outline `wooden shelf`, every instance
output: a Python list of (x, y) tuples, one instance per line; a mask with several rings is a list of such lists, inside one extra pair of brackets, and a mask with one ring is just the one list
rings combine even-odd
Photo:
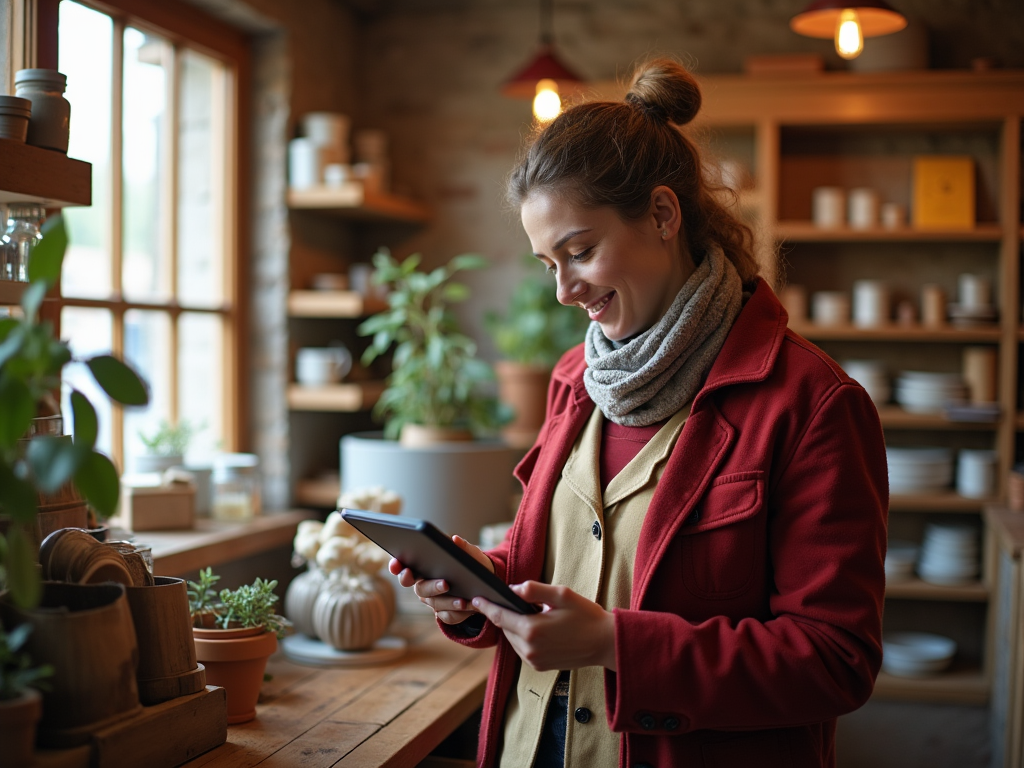
[(814, 226), (811, 222), (795, 221), (779, 221), (775, 228), (776, 239), (792, 242), (937, 242), (958, 241), (981, 242), (999, 242), (1004, 234), (1000, 224), (981, 224), (972, 229), (935, 229), (921, 230), (908, 227), (901, 229), (887, 229), (877, 228), (864, 230), (847, 228), (825, 229)]
[(994, 503), (996, 499), (974, 499), (961, 496), (952, 491), (925, 494), (903, 495), (890, 495), (889, 511), (902, 512), (968, 513), (981, 512), (985, 506)]
[(994, 324), (969, 328), (960, 328), (952, 326), (937, 328), (891, 326), (875, 328), (859, 328), (851, 325), (837, 326), (822, 326), (809, 323), (797, 323), (791, 322), (789, 327), (796, 333), (810, 340), (888, 341), (972, 343), (977, 342), (998, 342), (1001, 337), (1000, 327)]
[(288, 204), (291, 209), (317, 211), (346, 218), (410, 223), (419, 224), (427, 222), (430, 218), (430, 211), (417, 201), (397, 195), (367, 192), (361, 183), (352, 182), (336, 187), (317, 187), (305, 189), (289, 189), (288, 194)]
[(1017, 430), (1024, 430), (1024, 412), (1018, 412), (1015, 417), (1015, 426)]
[(895, 676), (883, 671), (878, 674), (873, 696), (878, 699), (971, 704), (986, 704), (989, 699), (989, 684), (983, 672), (977, 667), (960, 667), (933, 676), (917, 678)]
[(295, 488), (295, 503), (301, 506), (319, 509), (336, 508), (340, 490), (340, 480), (337, 476), (321, 478), (311, 478), (298, 481)]
[(90, 206), (92, 201), (92, 169), (89, 163), (73, 159), (60, 152), (40, 148), (9, 139), (0, 138), (0, 203), (21, 202), (39, 203), (49, 208), (59, 208), (67, 206)]
[(22, 295), (27, 288), (29, 284), (25, 282), (12, 281), (6, 280), (0, 280), (0, 306), (16, 305), (20, 304)]
[(367, 410), (372, 407), (382, 393), (385, 386), (383, 382), (375, 382), (345, 383), (320, 387), (310, 387), (293, 384), (288, 387), (288, 402), (290, 410), (311, 411), (357, 412)]
[(388, 305), (384, 300), (365, 297), (356, 291), (334, 291), (300, 290), (290, 292), (288, 298), (288, 314), (292, 317), (331, 318), (359, 318), (368, 316), (387, 309)]
[(956, 586), (947, 586), (932, 584), (917, 578), (912, 578), (907, 580), (887, 583), (884, 597), (895, 599), (933, 600), (944, 601), (979, 602), (988, 602), (989, 592), (985, 584), (979, 581), (971, 584)]
[(925, 414), (911, 413), (896, 405), (883, 405), (876, 406), (883, 427), (898, 429), (951, 430), (995, 431), (999, 425), (999, 421), (968, 421), (952, 420), (942, 414)]

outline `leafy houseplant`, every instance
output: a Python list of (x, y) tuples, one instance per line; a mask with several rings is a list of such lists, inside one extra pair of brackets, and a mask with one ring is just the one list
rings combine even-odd
[(283, 637), (291, 623), (274, 612), (276, 580), (266, 581), (258, 578), (250, 585), (244, 585), (235, 590), (221, 589), (218, 594), (214, 588), (219, 578), (208, 568), (200, 572), (198, 582), (188, 581), (188, 592), (197, 658), (205, 667), (208, 684), (222, 686), (227, 690), (228, 724), (246, 722), (255, 718), (257, 702), (268, 658), (276, 651), (279, 638)]
[(138, 436), (146, 450), (146, 455), (135, 458), (137, 467), (141, 471), (160, 471), (183, 463), (186, 450), (196, 430), (189, 421), (181, 420), (176, 425), (162, 419), (153, 433), (138, 432)]
[(32, 628), (24, 623), (7, 634), (0, 625), (0, 742), (4, 745), (6, 765), (31, 765), (36, 724), (41, 716), (42, 710), (40, 695), (33, 686), (42, 688), (44, 679), (52, 674), (52, 668), (48, 665), (34, 666), (29, 656), (22, 649)]
[(498, 427), (502, 421), (502, 412), (496, 399), (481, 391), (481, 385), (493, 379), (491, 368), (483, 361), (476, 358), (476, 344), (461, 332), (448, 305), (468, 298), (468, 287), (451, 279), (457, 271), (481, 268), (487, 264), (481, 257), (470, 255), (457, 256), (446, 265), (425, 273), (417, 270), (421, 260), (417, 253), (398, 264), (385, 250), (373, 256), (374, 282), (389, 288), (389, 308), (359, 325), (359, 334), (373, 338), (362, 358), (365, 365), (370, 363), (394, 345), (393, 370), (387, 381), (387, 387), (374, 408), (375, 415), (385, 420), (385, 436), (391, 438), (402, 436), (402, 443), (410, 443), (406, 425), (439, 428), (461, 428), (466, 431)]
[(492, 311), (485, 316), (485, 325), (503, 359), (495, 364), (501, 401), (512, 408), (516, 418), (502, 431), (507, 441), (518, 447), (529, 447), (543, 423), (547, 388), (552, 368), (564, 352), (583, 340), (589, 321), (586, 314), (577, 308), (559, 304), (551, 279), (545, 279), (542, 263), (528, 254), (524, 259), (528, 272), (527, 277), (518, 283), (510, 298), (505, 316)]
[[(37, 523), (39, 493), (56, 493), (65, 483), (72, 482), (99, 515), (106, 518), (115, 512), (120, 490), (118, 472), (109, 458), (95, 449), (98, 427), (96, 410), (82, 392), (72, 391), (70, 399), (74, 420), (73, 440), (54, 436), (39, 436), (23, 442), (37, 413), (58, 413), (54, 392), (59, 390), (61, 368), (73, 359), (67, 343), (54, 338), (52, 323), (40, 319), (40, 310), (46, 294), (57, 283), (67, 243), (67, 234), (60, 215), (44, 222), (42, 240), (35, 246), (28, 267), (29, 284), (21, 299), (22, 317), (0, 317), (0, 517), (9, 521), (5, 535), (0, 538), (0, 581), (7, 588), (11, 601), (25, 609), (39, 604), (42, 583), (36, 566), (32, 532)], [(83, 360), (100, 387), (116, 402), (126, 405), (145, 405), (148, 401), (147, 387), (131, 369), (112, 355), (100, 355)]]

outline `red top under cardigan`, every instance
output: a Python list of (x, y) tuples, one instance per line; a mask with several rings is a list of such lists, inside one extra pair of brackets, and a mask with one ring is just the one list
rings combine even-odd
[[(614, 610), (617, 671), (604, 673), (608, 727), (622, 734), (620, 766), (757, 766), (761, 768), (834, 766), (835, 718), (862, 705), (870, 695), (880, 664), (888, 491), (884, 444), (878, 416), (866, 392), (821, 351), (786, 328), (787, 316), (768, 285), (760, 280), (732, 329), (693, 407), (646, 514), (636, 555), (630, 608)], [(552, 374), (546, 422), (537, 442), (516, 469), (525, 491), (515, 523), (502, 545), (489, 553), (498, 575), (511, 584), (539, 578), (544, 565), (550, 503), (565, 460), (594, 407), (583, 386), (584, 352), (580, 346), (567, 353)], [(485, 698), (478, 757), (480, 766), (494, 766), (500, 748), (504, 709), (520, 660), (500, 632), (488, 621), (477, 637), (467, 637), (456, 627), (441, 626), (453, 640), (474, 647), (498, 646)]]

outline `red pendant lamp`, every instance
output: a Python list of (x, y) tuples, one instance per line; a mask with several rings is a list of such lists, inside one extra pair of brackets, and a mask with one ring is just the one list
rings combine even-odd
[(790, 26), (794, 32), (806, 36), (825, 39), (834, 38), (838, 54), (846, 59), (856, 58), (863, 50), (864, 38), (889, 34), (899, 31), (907, 26), (907, 19), (883, 0), (814, 0), (800, 13), (791, 19)]
[(526, 65), (503, 84), (501, 91), (505, 97), (534, 100), (534, 115), (541, 121), (552, 119), (560, 112), (560, 97), (577, 93), (584, 82), (564, 64), (555, 54), (552, 26), (552, 0), (540, 0), (541, 20), (540, 44), (537, 53)]

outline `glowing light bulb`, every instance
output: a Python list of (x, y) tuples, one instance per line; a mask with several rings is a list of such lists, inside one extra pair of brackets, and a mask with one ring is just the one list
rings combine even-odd
[(561, 101), (559, 96), (557, 83), (553, 80), (543, 79), (537, 83), (535, 97), (533, 101), (533, 114), (539, 122), (547, 122), (558, 116), (561, 111)]
[(857, 57), (863, 50), (864, 45), (862, 29), (858, 15), (854, 9), (848, 8), (842, 10), (837, 23), (835, 35), (835, 46), (838, 53), (842, 58), (849, 60)]

